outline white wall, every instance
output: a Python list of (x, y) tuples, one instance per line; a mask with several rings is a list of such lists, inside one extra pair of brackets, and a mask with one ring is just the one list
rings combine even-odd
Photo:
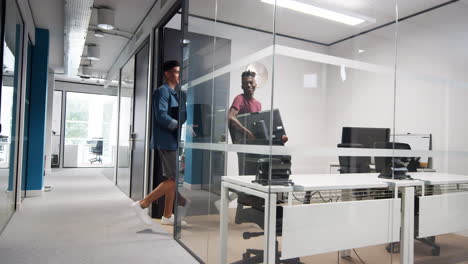
[[(349, 79), (344, 82), (340, 80), (337, 67), (328, 67), (328, 86), (327, 112), (328, 118), (327, 131), (329, 144), (338, 142), (340, 132), (336, 129), (341, 126), (361, 126), (390, 127), (395, 133), (431, 133), (433, 137), (433, 150), (444, 151), (468, 150), (468, 140), (465, 135), (468, 128), (465, 116), (467, 111), (468, 87), (467, 65), (468, 27), (467, 7), (459, 4), (454, 4), (423, 14), (399, 23), (398, 42), (396, 96), (393, 97), (394, 87), (393, 77), (355, 70), (348, 70)], [(395, 56), (394, 25), (330, 47), (330, 54), (391, 67), (394, 66)], [(434, 167), (440, 171), (459, 173), (468, 171), (465, 154), (448, 153), (434, 159)], [(393, 98), (395, 98), (395, 128), (393, 130)], [(358, 48), (367, 50), (360, 55), (356, 52)]]
[(52, 124), (53, 102), (53, 94), (55, 82), (54, 74), (50, 72), (48, 74), (48, 83), (47, 100), (46, 121), (45, 136), (46, 134), (45, 150), (45, 154), (46, 158), (45, 163), (45, 173), (46, 175), (50, 175), (51, 171), (51, 166), (52, 144), (51, 145), (52, 138)]

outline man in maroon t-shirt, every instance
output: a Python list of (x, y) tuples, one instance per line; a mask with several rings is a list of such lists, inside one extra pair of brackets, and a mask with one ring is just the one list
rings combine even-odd
[[(243, 72), (241, 77), (243, 93), (235, 97), (231, 107), (230, 107), (228, 115), (229, 121), (229, 129), (231, 134), (232, 140), (234, 144), (243, 144), (247, 143), (245, 139), (251, 140), (256, 138), (250, 130), (243, 126), (237, 118), (237, 115), (247, 113), (258, 112), (262, 110), (261, 103), (254, 98), (254, 94), (257, 84), (255, 79), (256, 73), (252, 71), (248, 70)], [(257, 160), (265, 156), (257, 154), (244, 153), (238, 152), (239, 175), (255, 175), (257, 171)], [(284, 134), (281, 138), (281, 142), (284, 143), (289, 140)]]
[(243, 94), (236, 96), (233, 102), (228, 114), (229, 122), (229, 127), (234, 144), (244, 143), (242, 141), (244, 135), (247, 136), (247, 139), (253, 139), (255, 138), (253, 134), (250, 130), (243, 126), (237, 118), (237, 115), (242, 114), (256, 112), (260, 112), (262, 107), (261, 103), (254, 98), (254, 93), (257, 86), (255, 79), (256, 73), (248, 70), (242, 73), (242, 78), (241, 76), (242, 84)]

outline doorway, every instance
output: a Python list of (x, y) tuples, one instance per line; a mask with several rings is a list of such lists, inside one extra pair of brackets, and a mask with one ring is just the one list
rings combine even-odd
[(143, 45), (121, 70), (120, 91), (120, 106), (119, 115), (120, 119), (119, 126), (119, 141), (117, 163), (117, 184), (121, 190), (134, 200), (138, 200), (142, 199), (144, 195), (145, 177), (145, 149), (147, 137), (146, 130), (147, 108), (148, 75), (149, 59), (149, 43), (147, 40)]

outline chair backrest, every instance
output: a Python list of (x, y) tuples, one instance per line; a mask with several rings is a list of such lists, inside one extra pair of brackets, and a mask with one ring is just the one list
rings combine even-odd
[[(393, 162), (393, 159), (402, 161), (406, 161), (412, 158), (402, 157), (375, 157), (375, 162), (376, 170), (377, 172), (381, 172), (387, 168), (391, 167)], [(411, 150), (411, 149), (410, 145), (406, 143), (394, 142), (376, 142), (374, 145), (375, 148), (380, 149), (396, 149)], [(410, 170), (413, 171), (415, 170)]]
[(103, 151), (103, 140), (97, 140), (96, 142), (96, 146), (94, 147), (92, 151), (93, 153), (98, 155), (102, 155)]
[[(340, 172), (341, 173), (369, 173), (370, 171), (370, 164), (371, 160), (370, 156), (339, 156)], [(340, 148), (363, 148), (365, 147), (361, 144), (353, 143), (341, 143), (337, 145)]]

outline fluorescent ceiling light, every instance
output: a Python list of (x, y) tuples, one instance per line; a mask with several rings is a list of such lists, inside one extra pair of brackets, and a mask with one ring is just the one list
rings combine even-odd
[(298, 1), (290, 0), (261, 0), (262, 2), (273, 5), (276, 3), (277, 6), (287, 8), (295, 11), (304, 13), (312, 15), (353, 26), (356, 26), (365, 22), (370, 22), (375, 23), (375, 19), (370, 18), (366, 17), (356, 14), (349, 14), (351, 13), (346, 14), (342, 12), (338, 12), (304, 3)]

